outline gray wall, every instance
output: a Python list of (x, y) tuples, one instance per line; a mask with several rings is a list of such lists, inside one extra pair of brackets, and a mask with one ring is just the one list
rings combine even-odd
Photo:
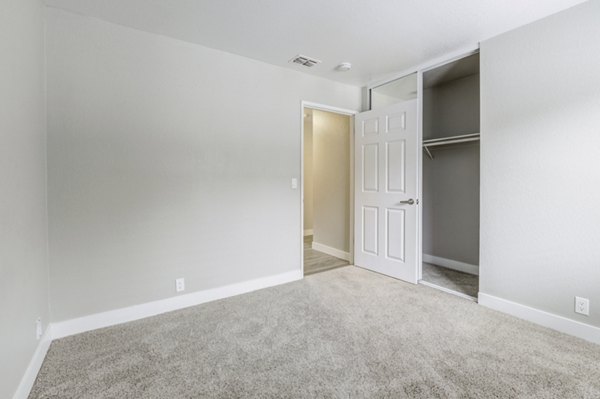
[(424, 118), (423, 125), (423, 138), (428, 139), (472, 133), (479, 133), (480, 125), (480, 76), (476, 74), (435, 86), (424, 90), (423, 107)]
[[(479, 236), (480, 156), (478, 143), (470, 143), (437, 148), (431, 150), (434, 156), (433, 161), (423, 154), (423, 253), (474, 265), (479, 265)], [(479, 75), (473, 75), (468, 77), (451, 81), (425, 90), (423, 106), (424, 117), (423, 134), (425, 139), (479, 132), (480, 113), (479, 100)]]
[(352, 109), (361, 108), (361, 89), (176, 40), (53, 9), (48, 11), (48, 104), (49, 210), (52, 319), (56, 321), (175, 296), (174, 278), (186, 277), (186, 293), (300, 269), (301, 191), (290, 189), (291, 177), (300, 178), (301, 99)]
[[(481, 237), (480, 292), (492, 295), (600, 327), (600, 50), (600, 1), (594, 0), (482, 43), (481, 48), (482, 105), (481, 178)], [(574, 295), (590, 298), (590, 317), (574, 314)]]
[(423, 160), (423, 253), (431, 255), (474, 265), (479, 265), (479, 164), (480, 160), (479, 145), (475, 143), (459, 145), (435, 151), (433, 161), (426, 156)]
[(313, 110), (313, 180), (314, 184), (313, 199), (314, 217), (313, 221), (314, 235), (314, 242), (328, 246), (349, 253), (350, 209), (350, 116), (321, 111)]
[(38, 0), (9, 0), (4, 2), (0, 14), (0, 49), (2, 56), (0, 66), (0, 398), (11, 398), (38, 344), (35, 333), (35, 321), (39, 316), (47, 326), (48, 318), (48, 286), (46, 194), (46, 143), (45, 132), (43, 8)]

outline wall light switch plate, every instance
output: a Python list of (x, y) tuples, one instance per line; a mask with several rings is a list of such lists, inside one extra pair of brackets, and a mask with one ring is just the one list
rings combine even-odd
[(185, 290), (185, 279), (183, 278), (179, 278), (177, 279), (176, 280), (176, 292), (181, 292)]
[(293, 189), (297, 189), (298, 187), (298, 179), (296, 178), (292, 178), (291, 181), (291, 188)]
[(588, 316), (589, 316), (589, 299), (580, 297), (575, 297), (575, 312), (581, 314)]

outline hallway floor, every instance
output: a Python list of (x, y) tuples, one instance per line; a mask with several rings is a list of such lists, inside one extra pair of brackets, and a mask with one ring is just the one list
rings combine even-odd
[(343, 266), (347, 266), (349, 262), (343, 259), (338, 258), (312, 249), (313, 236), (304, 236), (304, 275), (308, 275), (338, 268)]

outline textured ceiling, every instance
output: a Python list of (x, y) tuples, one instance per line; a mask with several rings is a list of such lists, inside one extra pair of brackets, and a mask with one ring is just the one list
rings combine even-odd
[[(357, 85), (361, 85), (390, 73), (403, 70), (494, 36), (582, 2), (582, 0), (375, 0), (305, 0), (301, 1), (277, 0), (46, 0), (48, 5), (146, 31), (160, 34), (335, 80)], [(321, 59), (323, 63), (309, 69), (287, 62), (298, 53)], [(336, 72), (334, 67), (342, 61), (352, 62), (354, 68), (349, 72)]]

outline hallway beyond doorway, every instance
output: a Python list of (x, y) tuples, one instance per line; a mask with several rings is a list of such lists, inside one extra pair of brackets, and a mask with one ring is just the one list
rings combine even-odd
[(304, 276), (308, 275), (334, 269), (340, 267), (349, 265), (348, 261), (314, 250), (312, 247), (313, 235), (304, 236)]

